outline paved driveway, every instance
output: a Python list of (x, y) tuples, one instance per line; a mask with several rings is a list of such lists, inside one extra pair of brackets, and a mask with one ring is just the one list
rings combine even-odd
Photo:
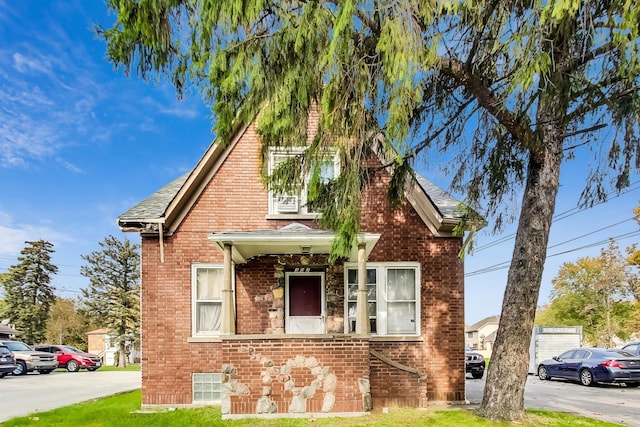
[(141, 388), (141, 373), (130, 371), (99, 371), (93, 372), (80, 371), (75, 373), (63, 372), (54, 372), (48, 375), (32, 374), (18, 377), (10, 375), (0, 380), (0, 422), (18, 416), (24, 416), (34, 412), (41, 412), (76, 403)]
[[(525, 408), (530, 409), (541, 409), (571, 413), (599, 420), (633, 426), (640, 427), (640, 388), (628, 388), (616, 385), (598, 385), (591, 387), (586, 387), (576, 383), (561, 380), (545, 381), (539, 380), (537, 376), (529, 375), (525, 389)], [(467, 378), (466, 383), (466, 391), (467, 399), (472, 405), (481, 403), (485, 383), (484, 379), (478, 380)]]

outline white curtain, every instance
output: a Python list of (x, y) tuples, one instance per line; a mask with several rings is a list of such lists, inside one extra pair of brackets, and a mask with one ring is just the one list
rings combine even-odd
[(415, 300), (415, 270), (411, 269), (389, 269), (387, 272), (387, 299), (391, 301), (399, 301)]
[(415, 269), (387, 269), (387, 332), (396, 334), (401, 333), (416, 333), (416, 312)]
[(208, 332), (219, 331), (221, 326), (221, 303), (215, 302), (211, 303), (197, 303), (197, 333)]
[(202, 268), (197, 270), (196, 303), (197, 318), (196, 321), (196, 333), (203, 333), (219, 331), (221, 326), (221, 309), (222, 305), (221, 296), (221, 292), (224, 281), (223, 268)]

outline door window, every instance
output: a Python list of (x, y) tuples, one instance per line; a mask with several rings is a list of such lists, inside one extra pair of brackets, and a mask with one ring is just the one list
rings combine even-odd
[(322, 314), (321, 303), (321, 287), (320, 278), (316, 276), (291, 276), (289, 280), (289, 292), (290, 316), (319, 316)]

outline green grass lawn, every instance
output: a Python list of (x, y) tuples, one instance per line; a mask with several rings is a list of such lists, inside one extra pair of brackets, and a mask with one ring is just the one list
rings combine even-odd
[[(261, 426), (265, 427), (276, 426), (295, 427), (312, 425), (349, 427), (362, 426), (423, 426), (448, 427), (453, 426), (494, 427), (511, 426), (516, 424), (490, 422), (474, 415), (472, 411), (464, 409), (391, 409), (388, 414), (375, 413), (371, 415), (352, 418), (290, 419), (267, 420), (263, 419), (226, 420), (222, 421), (219, 407), (209, 407), (194, 409), (182, 409), (160, 411), (149, 413), (139, 413), (141, 399), (140, 390), (69, 406), (54, 410), (12, 419), (0, 424), (7, 427), (22, 426), (79, 426), (100, 427), (125, 426), (129, 427), (144, 426)], [(596, 426), (600, 427), (617, 425), (550, 411), (527, 411), (529, 419), (526, 423), (518, 425), (560, 427), (571, 426)]]
[(109, 366), (105, 365), (100, 368), (99, 367), (99, 371), (140, 371), (140, 365), (138, 364), (129, 364), (124, 368), (120, 368), (113, 366)]

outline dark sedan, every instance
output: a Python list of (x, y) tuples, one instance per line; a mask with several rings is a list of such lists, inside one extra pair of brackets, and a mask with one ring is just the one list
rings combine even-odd
[(553, 378), (561, 378), (578, 381), (583, 385), (588, 386), (598, 383), (623, 383), (630, 387), (640, 386), (640, 358), (622, 350), (598, 348), (577, 348), (565, 352), (558, 356), (540, 363), (537, 372), (540, 379), (545, 380)]
[(0, 378), (4, 377), (10, 373), (11, 373), (16, 369), (16, 365), (14, 356), (12, 352), (4, 345), (0, 342)]

